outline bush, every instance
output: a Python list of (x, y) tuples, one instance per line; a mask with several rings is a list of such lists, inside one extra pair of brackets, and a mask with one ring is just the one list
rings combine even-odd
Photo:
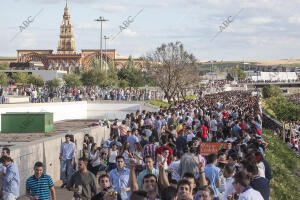
[(166, 108), (170, 106), (170, 104), (161, 100), (147, 100), (146, 102), (153, 105), (160, 107), (162, 107)]
[(59, 79), (55, 78), (52, 80), (47, 81), (47, 85), (50, 87), (55, 88), (59, 87), (60, 85), (61, 84)]
[(79, 76), (75, 74), (65, 74), (63, 77), (63, 79), (65, 82), (66, 87), (75, 88), (82, 85), (82, 82), (80, 80), (80, 76)]
[(28, 80), (29, 83), (33, 85), (38, 87), (42, 87), (44, 85), (44, 81), (43, 80), (40, 76), (36, 74), (31, 74), (33, 75), (29, 75)]
[(7, 77), (6, 73), (2, 72), (0, 72), (0, 86), (6, 86), (8, 84), (9, 80), (8, 75)]
[(16, 72), (18, 73), (13, 73), (12, 76), (13, 81), (16, 83), (20, 83), (27, 84), (28, 82), (29, 77), (28, 73), (22, 72)]
[(187, 95), (186, 98), (186, 100), (196, 100), (197, 98), (197, 96), (195, 95)]
[(271, 198), (269, 199), (276, 200), (300, 200), (300, 188), (299, 190), (300, 180), (299, 176), (300, 170), (300, 161), (299, 157), (286, 146), (286, 144), (281, 141), (278, 137), (273, 135), (271, 130), (263, 130), (263, 136), (266, 141), (268, 145), (266, 149), (266, 159), (270, 164), (272, 172), (273, 179), (271, 181)]
[(283, 92), (282, 91), (278, 86), (271, 85), (267, 85), (266, 87), (265, 85), (262, 91), (263, 98), (264, 98), (267, 99), (265, 98), (276, 97), (281, 97), (283, 96)]

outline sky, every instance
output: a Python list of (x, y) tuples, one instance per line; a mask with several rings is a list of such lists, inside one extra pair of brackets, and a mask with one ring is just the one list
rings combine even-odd
[[(83, 49), (100, 49), (100, 23), (93, 21), (101, 16), (109, 20), (103, 24), (103, 35), (108, 36), (107, 49), (116, 49), (119, 55), (139, 57), (153, 51), (164, 43), (181, 41), (188, 52), (194, 54), (198, 60), (264, 60), (295, 59), (299, 58), (298, 53), (300, 49), (300, 0), (68, 0), (72, 22), (74, 26), (74, 37), (78, 54)], [(59, 39), (59, 29), (62, 21), (65, 4), (65, 0), (0, 0), (0, 56), (16, 56), (16, 49), (51, 49), (56, 52)], [(13, 40), (10, 40), (20, 31), (19, 26), (31, 16), (38, 14), (34, 21)], [(128, 27), (124, 30), (113, 40), (111, 39), (120, 31), (120, 27), (129, 16), (132, 17), (141, 12)], [(221, 33), (220, 26), (228, 19), (234, 19)], [(218, 33), (217, 38), (212, 39)]]

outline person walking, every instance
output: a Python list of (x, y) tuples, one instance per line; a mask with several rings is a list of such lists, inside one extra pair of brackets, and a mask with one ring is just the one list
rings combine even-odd
[(118, 156), (116, 159), (117, 164), (117, 168), (114, 169), (110, 171), (109, 178), (110, 176), (110, 182), (114, 189), (120, 194), (121, 194), (122, 199), (128, 199), (130, 192), (129, 177), (130, 171), (129, 169), (124, 167), (124, 157), (122, 156)]
[(61, 146), (59, 159), (61, 160), (61, 176), (63, 183), (60, 188), (64, 188), (68, 183), (69, 182), (73, 172), (73, 167), (75, 156), (75, 145), (74, 143), (70, 141), (70, 135), (67, 134), (65, 137), (65, 142), (62, 143)]
[(88, 161), (87, 158), (80, 158), (78, 162), (78, 171), (74, 172), (67, 186), (67, 189), (71, 191), (71, 190), (75, 192), (73, 197), (78, 200), (89, 200), (94, 196), (97, 194), (97, 186), (96, 179), (93, 173), (87, 170), (87, 165)]
[(26, 196), (32, 199), (45, 200), (50, 200), (50, 192), (51, 194), (52, 200), (56, 200), (56, 197), (54, 185), (51, 177), (43, 172), (44, 170), (43, 163), (39, 162), (36, 162), (34, 166), (34, 175), (29, 177), (26, 181)]
[(11, 158), (7, 156), (3, 156), (1, 159), (1, 163), (6, 167), (6, 173), (4, 178), (3, 197), (4, 200), (15, 200), (18, 198), (19, 194), (20, 180), (19, 176), (19, 172), (18, 167), (14, 164), (12, 159)]

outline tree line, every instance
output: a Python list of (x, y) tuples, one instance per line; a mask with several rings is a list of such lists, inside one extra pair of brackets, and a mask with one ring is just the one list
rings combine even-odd
[[(108, 62), (107, 71), (100, 69), (100, 62), (96, 60), (93, 60), (88, 71), (82, 71), (70, 73), (63, 76), (64, 87), (68, 87), (75, 88), (83, 86), (88, 87), (100, 86), (101, 87), (117, 87), (121, 88), (132, 87), (141, 87), (145, 85), (159, 87), (165, 94), (165, 98), (170, 102), (176, 98), (186, 98), (188, 91), (199, 86), (199, 69), (196, 57), (191, 53), (184, 49), (184, 45), (180, 42), (172, 42), (167, 44), (163, 44), (151, 52), (142, 57), (144, 65), (143, 71), (136, 67), (131, 56), (128, 59), (127, 65), (123, 68), (116, 70), (113, 62)], [(25, 73), (13, 73), (10, 81), (5, 73), (0, 73), (0, 85), (6, 85), (11, 82), (27, 84), (32, 84), (38, 87), (45, 86), (42, 78), (37, 75), (28, 75)], [(56, 79), (55, 79), (46, 83), (47, 86), (58, 87), (61, 83)]]
[[(286, 124), (295, 121), (299, 121), (300, 119), (300, 106), (295, 104), (294, 102), (289, 100), (285, 98), (281, 89), (277, 86), (272, 85), (268, 85), (263, 88), (262, 93), (264, 99), (264, 103), (266, 103), (270, 109), (274, 112), (275, 116), (276, 119), (282, 123), (283, 129), (284, 130), (285, 130)], [(283, 134), (283, 139), (285, 142), (285, 134)]]

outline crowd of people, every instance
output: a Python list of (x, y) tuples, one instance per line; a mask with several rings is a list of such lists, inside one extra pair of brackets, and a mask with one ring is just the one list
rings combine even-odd
[(61, 88), (50, 88), (46, 87), (40, 88), (20, 88), (0, 88), (0, 104), (5, 104), (5, 99), (8, 95), (19, 96), (30, 96), (30, 102), (35, 103), (61, 102), (82, 101), (112, 100), (113, 101), (139, 101), (161, 99), (160, 93), (156, 90), (137, 89), (131, 88), (124, 89), (120, 88), (101, 88), (97, 89), (85, 88), (77, 88), (71, 89), (63, 87)]
[(290, 148), (296, 153), (299, 155), (300, 155), (300, 125), (300, 121), (294, 121), (296, 122), (289, 123), (290, 128), (287, 133), (286, 136), (286, 142), (289, 148)]
[[(66, 135), (60, 151), (62, 187), (75, 192), (73, 198), (79, 200), (112, 200), (143, 200), (147, 199), (154, 200), (158, 199), (166, 200), (268, 200), (270, 195), (271, 167), (265, 158), (265, 151), (268, 145), (264, 140), (262, 134), (262, 119), (258, 96), (254, 96), (249, 92), (234, 91), (206, 95), (196, 100), (175, 102), (168, 108), (161, 108), (156, 112), (137, 111), (127, 115), (125, 119), (120, 121), (117, 119), (110, 124), (110, 137), (102, 144), (95, 143), (93, 138), (85, 134), (82, 156), (77, 161), (75, 152), (77, 148), (72, 135)], [(37, 199), (55, 199), (55, 192), (51, 177), (40, 172), (43, 167), (41, 163), (37, 162), (34, 169), (34, 175), (28, 178), (26, 185), (27, 195)], [(1, 161), (6, 169), (3, 194), (11, 194), (17, 198), (18, 193), (11, 192), (12, 185), (19, 185), (19, 180), (7, 175), (13, 164), (7, 156), (3, 156)], [(200, 146), (203, 142), (222, 143), (221, 147), (210, 153), (204, 154)]]

